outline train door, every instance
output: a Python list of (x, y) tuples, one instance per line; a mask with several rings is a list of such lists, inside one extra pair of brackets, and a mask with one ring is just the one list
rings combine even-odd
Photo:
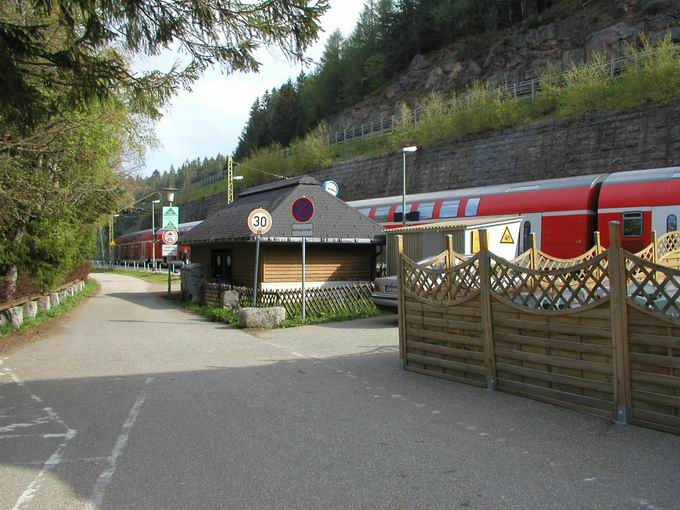
[(522, 214), (522, 222), (520, 228), (519, 251), (522, 253), (530, 249), (531, 245), (531, 233), (535, 233), (537, 238), (537, 246), (541, 248), (541, 233), (542, 213), (533, 213), (531, 214)]
[(652, 229), (656, 231), (659, 237), (671, 231), (678, 230), (678, 221), (680, 218), (680, 205), (674, 205), (672, 206), (660, 206), (652, 208)]

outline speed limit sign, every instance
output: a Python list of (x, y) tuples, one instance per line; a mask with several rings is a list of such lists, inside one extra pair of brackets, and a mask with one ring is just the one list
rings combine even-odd
[(272, 217), (270, 213), (264, 209), (260, 208), (252, 210), (248, 217), (248, 228), (256, 235), (262, 235), (268, 233), (272, 226)]

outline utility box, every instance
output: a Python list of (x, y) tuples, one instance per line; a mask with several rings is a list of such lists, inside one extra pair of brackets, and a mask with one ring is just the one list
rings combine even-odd
[(199, 263), (189, 263), (182, 267), (181, 272), (181, 292), (183, 300), (200, 300), (201, 294), (202, 284), (205, 280), (206, 273), (205, 266)]

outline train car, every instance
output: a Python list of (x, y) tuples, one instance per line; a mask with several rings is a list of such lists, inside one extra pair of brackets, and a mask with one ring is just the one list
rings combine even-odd
[(600, 227), (602, 243), (605, 247), (609, 246), (609, 232), (606, 226), (612, 221), (619, 221), (622, 225), (622, 245), (627, 251), (636, 252), (651, 244), (653, 229), (659, 236), (678, 229), (678, 219), (680, 215), (680, 167), (670, 167), (668, 168), (622, 172), (611, 174), (604, 180), (600, 194), (598, 213), (598, 223)]
[[(606, 175), (591, 175), (575, 177), (517, 183), (511, 184), (408, 195), (406, 203), (408, 224), (427, 223), (465, 217), (511, 215), (521, 215), (522, 221), (519, 250), (523, 251), (529, 248), (531, 232), (536, 233), (539, 245), (543, 251), (556, 257), (567, 258), (578, 256), (588, 250), (592, 245), (597, 219), (597, 209), (599, 192)], [(348, 202), (351, 206), (388, 228), (401, 226), (402, 196)]]
[[(153, 256), (152, 229), (147, 229), (130, 233), (116, 237), (116, 245), (114, 253), (116, 260), (124, 260), (151, 261)], [(162, 262), (168, 258), (162, 255), (162, 238), (163, 230), (156, 228), (155, 259)], [(201, 221), (196, 221), (179, 224), (180, 243), (182, 235), (201, 223)], [(183, 259), (183, 255), (186, 251), (190, 259), (191, 246), (180, 244), (177, 257), (171, 257), (171, 260), (176, 260)]]

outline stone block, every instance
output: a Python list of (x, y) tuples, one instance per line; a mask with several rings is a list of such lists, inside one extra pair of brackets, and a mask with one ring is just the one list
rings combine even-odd
[(65, 290), (63, 290), (59, 292), (59, 297), (60, 303), (63, 303), (70, 297), (67, 291)]
[(0, 311), (0, 327), (6, 326), (8, 323), (9, 322), (6, 314), (5, 313), (5, 312)]
[(7, 314), (10, 321), (13, 327), (18, 328), (23, 324), (23, 306), (17, 306), (7, 310)]
[(50, 294), (50, 306), (53, 307), (58, 306), (61, 302), (60, 296), (58, 292), (54, 292)]
[(234, 310), (238, 310), (240, 307), (240, 296), (238, 291), (232, 290), (225, 290), (222, 295), (222, 302), (223, 308)]
[(51, 299), (49, 295), (48, 295), (40, 297), (37, 301), (39, 311), (46, 311), (50, 309), (51, 307)]
[(238, 310), (239, 322), (239, 326), (242, 328), (272, 328), (280, 325), (285, 320), (286, 314), (284, 307), (250, 308), (242, 308)]
[(38, 312), (38, 301), (27, 301), (22, 307), (24, 316), (30, 318), (35, 318)]

